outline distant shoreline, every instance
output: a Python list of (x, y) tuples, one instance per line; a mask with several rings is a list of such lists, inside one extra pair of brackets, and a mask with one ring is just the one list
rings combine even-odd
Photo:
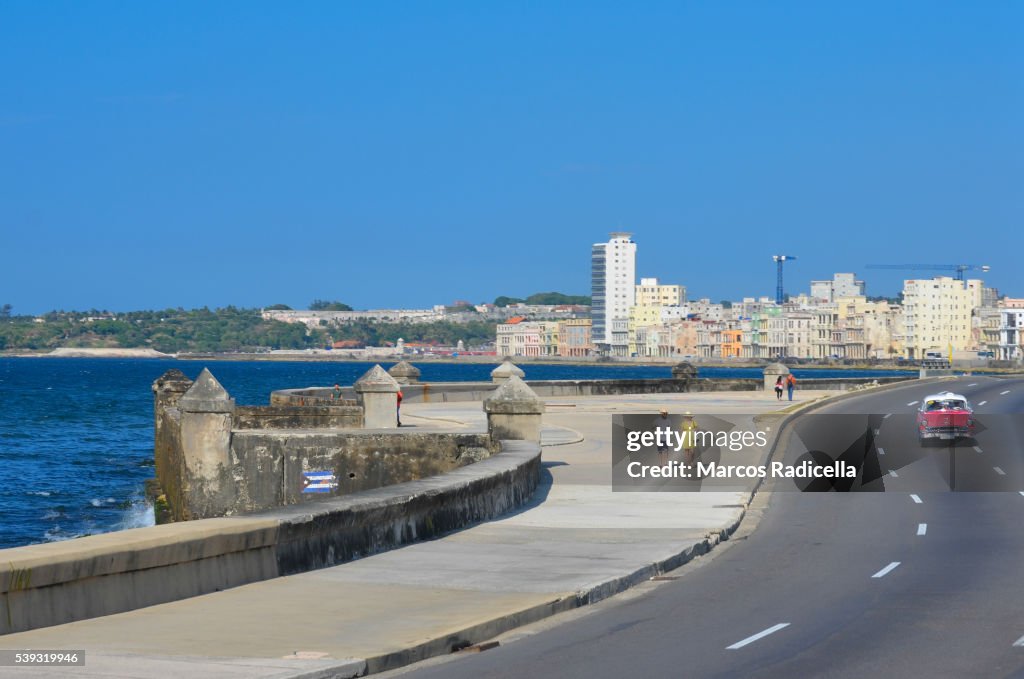
[(163, 353), (149, 348), (89, 348), (61, 347), (45, 353), (35, 352), (0, 353), (0, 357), (35, 358), (141, 358), (164, 359), (175, 359), (176, 355)]
[[(144, 348), (61, 348), (48, 352), (0, 352), (0, 358), (106, 358), (129, 359), (165, 359), (185, 361), (243, 361), (353, 363), (392, 363), (404, 360), (414, 363), (474, 364), (499, 364), (505, 357), (487, 356), (424, 356), (412, 355), (398, 356), (386, 355), (355, 357), (322, 351), (306, 353), (197, 353), (167, 354)], [(601, 360), (570, 357), (532, 357), (518, 356), (510, 358), (518, 364), (611, 367), (670, 367), (680, 362), (689, 362), (699, 368), (763, 368), (771, 361), (717, 361), (685, 360), (678, 358), (659, 358)], [(861, 363), (856, 365), (833, 364), (793, 364), (789, 368), (802, 370), (891, 371), (916, 371), (914, 366), (878, 365)], [(1001, 368), (974, 368), (962, 370), (978, 373), (1020, 373), (1020, 370)]]

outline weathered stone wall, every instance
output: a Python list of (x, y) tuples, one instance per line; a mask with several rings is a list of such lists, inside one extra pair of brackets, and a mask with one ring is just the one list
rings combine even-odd
[[(761, 380), (753, 378), (747, 379), (702, 379), (690, 381), (665, 378), (658, 379), (578, 380), (527, 380), (526, 384), (540, 397), (579, 397), (601, 395), (621, 395), (694, 392), (699, 391), (751, 391), (759, 388)], [(483, 401), (492, 395), (500, 383), (472, 382), (451, 383), (422, 383), (403, 386), (403, 403)]]
[(362, 427), (362, 409), (354, 403), (345, 406), (325, 405), (297, 405), (245, 406), (235, 407), (233, 425), (234, 430), (247, 429), (311, 429), (318, 428), (349, 429)]
[(60, 542), (0, 550), (0, 635), (125, 611), (212, 592), (260, 580), (344, 562), (498, 517), (526, 503), (539, 483), (541, 446), (530, 441), (505, 442), (500, 453), (480, 462), (437, 476), (311, 504), (278, 509), (251, 516), (199, 520), (110, 533)]
[(158, 523), (165, 517), (173, 521), (186, 520), (183, 511), (186, 504), (184, 500), (183, 483), (185, 469), (180, 434), (180, 412), (175, 408), (167, 408), (158, 411), (157, 416), (158, 425), (155, 433), (154, 444), (154, 458), (157, 477), (157, 487), (151, 500), (165, 510), (166, 517), (157, 512)]
[(500, 516), (524, 504), (532, 495), (539, 481), (541, 460), (539, 444), (525, 441), (503, 441), (501, 453), (480, 462), (441, 475), (361, 493), (321, 504), (287, 508), (259, 516), (274, 516), (280, 519), (277, 549), (278, 566), (281, 576), (327, 566), (387, 550), (409, 542), (436, 537), (468, 525)]
[(156, 485), (148, 484), (147, 491), (151, 494), (158, 522), (162, 522), (168, 519), (175, 520), (171, 515), (171, 506), (184, 507), (182, 480), (184, 476), (184, 464), (180, 436), (180, 412), (177, 408), (179, 399), (194, 383), (178, 370), (173, 369), (168, 371), (154, 382), (152, 389), (154, 396), (154, 459), (158, 477)]
[[(496, 439), (483, 433), (395, 432), (361, 430), (364, 409), (356, 405), (284, 405), (240, 407), (205, 368), (194, 383), (178, 371), (170, 371), (154, 382), (154, 427), (157, 482), (147, 489), (159, 510), (160, 522), (190, 520), (238, 514), (339, 496), (437, 475), (488, 457), (496, 450)], [(305, 472), (332, 473), (335, 486), (327, 492), (307, 492)], [(300, 398), (317, 396), (303, 393)]]
[[(669, 378), (653, 379), (577, 380), (526, 380), (526, 384), (540, 397), (568, 397), (726, 391), (757, 391), (763, 388), (763, 378), (746, 378), (681, 380)], [(492, 395), (499, 384), (491, 382), (474, 382), (422, 383), (402, 385), (403, 403), (429, 403), (483, 401)], [(875, 378), (852, 377), (848, 378), (800, 378), (796, 389), (830, 390), (835, 389), (844, 390), (874, 382), (884, 384), (915, 379), (915, 376), (888, 376)], [(329, 395), (331, 389), (310, 388), (301, 390), (281, 390), (273, 393), (271, 401), (282, 403), (295, 402), (300, 398), (316, 395)], [(299, 396), (301, 391), (307, 396)]]
[(802, 389), (811, 390), (834, 390), (845, 391), (876, 383), (880, 385), (897, 383), (917, 379), (917, 376), (888, 376), (875, 378), (808, 378), (798, 379), (796, 386), (797, 393)]
[[(665, 378), (659, 379), (587, 380), (533, 380), (525, 382), (540, 397), (643, 394), (654, 393), (683, 393), (689, 391), (747, 391), (757, 389), (762, 380), (754, 378), (681, 380)], [(403, 403), (421, 403), (483, 401), (492, 395), (501, 382), (471, 382), (421, 383), (402, 385)], [(330, 396), (331, 389), (327, 388), (306, 388), (293, 390), (280, 390), (272, 393), (271, 402), (276, 404), (297, 403)]]
[[(266, 509), (355, 493), (440, 474), (488, 457), (493, 452), (490, 438), (485, 434), (425, 433), (384, 433), (327, 430), (294, 432), (247, 430), (235, 430), (232, 434), (231, 451), (234, 500), (227, 513), (232, 514)], [(324, 471), (333, 473), (338, 483), (337, 489), (329, 493), (303, 493), (303, 472)]]
[(341, 400), (333, 399), (333, 388), (313, 387), (307, 388), (279, 390), (271, 393), (270, 406), (285, 405), (310, 406), (359, 406), (353, 386), (341, 387)]

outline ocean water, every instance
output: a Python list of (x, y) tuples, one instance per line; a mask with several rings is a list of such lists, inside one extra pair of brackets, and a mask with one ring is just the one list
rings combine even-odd
[[(156, 475), (153, 462), (153, 421), (152, 382), (170, 368), (178, 368), (194, 380), (205, 364), (241, 406), (268, 404), (271, 390), (339, 384), (350, 385), (373, 364), (368, 363), (228, 361), (209, 362), (142, 359), (50, 359), (0, 358), (0, 548), (52, 541), (153, 524), (153, 511), (143, 500), (143, 481)], [(527, 379), (650, 378), (670, 376), (669, 367), (619, 366), (524, 365)], [(419, 363), (423, 381), (488, 381), (493, 364)], [(757, 377), (761, 371), (749, 368), (707, 368), (700, 371), (702, 377)], [(873, 376), (872, 371), (797, 371), (795, 376)], [(878, 376), (895, 373), (878, 371)]]

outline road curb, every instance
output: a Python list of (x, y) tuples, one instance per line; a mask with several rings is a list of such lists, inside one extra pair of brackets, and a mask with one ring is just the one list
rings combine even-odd
[(548, 426), (556, 427), (571, 433), (575, 437), (570, 440), (559, 441), (551, 443), (544, 443), (543, 438), (543, 430), (542, 428), (541, 441), (542, 448), (548, 448), (574, 444), (583, 442), (585, 439), (584, 435), (580, 432), (571, 428), (560, 425), (550, 425)]

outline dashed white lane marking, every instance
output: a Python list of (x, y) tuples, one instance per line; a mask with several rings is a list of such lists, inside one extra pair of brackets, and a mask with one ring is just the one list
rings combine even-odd
[(986, 404), (987, 402), (987, 400), (986, 400), (978, 403), (979, 406), (982, 406)]
[(884, 415), (883, 419), (887, 419), (892, 416), (892, 413), (886, 413), (888, 414)]
[(975, 452), (980, 453), (984, 452), (980, 446), (974, 446), (973, 448)]
[(879, 455), (884, 455), (885, 453), (884, 448), (880, 447), (877, 448)]
[(912, 406), (916, 405), (919, 401), (916, 401), (916, 400), (907, 404), (908, 406)]
[(736, 650), (778, 631), (790, 625), (790, 623), (779, 623), (754, 635), (746, 638), (726, 648), (726, 650)]
[(993, 467), (994, 470), (997, 474), (1002, 475), (1006, 475), (1005, 473), (1000, 467), (996, 466), (997, 467)]
[(917, 529), (917, 535), (922, 536), (926, 535), (927, 529), (927, 523), (919, 523)]
[[(910, 496), (913, 501), (917, 504), (921, 504), (922, 502), (921, 498), (916, 494), (911, 494)], [(1024, 495), (1024, 491), (1022, 491), (1022, 495)]]
[(1016, 647), (1024, 647), (1024, 637), (1022, 637), (1015, 642), (1014, 642), (1013, 646)]
[(890, 564), (873, 575), (872, 578), (881, 578), (883, 577), (899, 566), (901, 562), (891, 562)]
[(889, 470), (889, 474), (893, 477), (898, 479), (898, 475), (895, 470)]
[(880, 429), (874, 429), (874, 435), (877, 436), (880, 434)]
[(977, 386), (978, 383), (971, 383), (966, 386), (970, 387)]
[(1005, 395), (1010, 393), (1010, 390), (1007, 390), (1000, 392), (1000, 395)]

